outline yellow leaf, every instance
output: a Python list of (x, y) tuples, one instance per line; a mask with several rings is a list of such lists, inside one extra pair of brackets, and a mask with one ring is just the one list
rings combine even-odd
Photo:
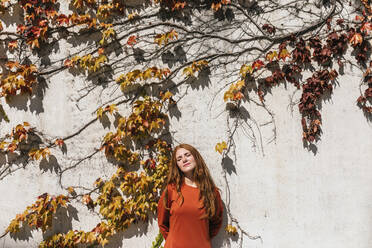
[(105, 107), (105, 111), (109, 111), (110, 114), (113, 114), (113, 112), (118, 110), (116, 106), (116, 104), (112, 104), (110, 105), (109, 105)]
[(96, 114), (97, 112), (97, 116), (100, 120), (101, 119), (103, 114), (103, 110), (101, 106), (97, 111)]
[(241, 70), (240, 68), (240, 73), (244, 79), (245, 75), (246, 77), (246, 75), (248, 71), (251, 75), (253, 71), (253, 67), (250, 65), (244, 65), (246, 64), (242, 65)]
[(158, 44), (159, 46), (164, 42), (165, 44), (165, 35), (158, 34), (158, 36), (157, 34), (154, 40), (154, 42)]
[(51, 203), (53, 207), (53, 213), (56, 213), (58, 207), (57, 204), (55, 200), (52, 200)]
[(138, 16), (138, 14), (136, 13), (132, 13), (128, 15), (128, 20), (131, 20)]
[(224, 141), (220, 143), (218, 143), (216, 144), (215, 149), (215, 150), (221, 154), (222, 154), (223, 150), (227, 149), (227, 145), (225, 141)]
[(284, 62), (288, 56), (289, 58), (290, 56), (290, 54), (287, 49), (283, 49), (280, 51), (279, 58), (282, 59)]
[(171, 98), (173, 95), (170, 91), (167, 91), (167, 92), (163, 94), (162, 99), (162, 101), (164, 101)]
[(224, 99), (225, 103), (227, 100), (232, 99), (234, 95), (230, 92), (232, 91), (226, 91), (224, 94)]
[(186, 67), (185, 69), (184, 67), (183, 74), (186, 74), (186, 76), (194, 76), (194, 73), (191, 67)]
[(69, 193), (70, 194), (74, 196), (75, 194), (76, 196), (76, 193), (73, 187), (69, 186), (67, 189)]
[(103, 239), (100, 243), (103, 247), (109, 242), (107, 239)]
[(49, 148), (43, 148), (45, 149), (41, 149), (41, 154), (43, 158), (47, 158), (45, 157), (50, 156), (51, 153), (50, 152)]
[(270, 61), (270, 63), (273, 59), (278, 58), (278, 55), (276, 51), (272, 52), (271, 50), (266, 56), (266, 59)]
[(225, 230), (228, 234), (233, 235), (233, 236), (237, 234), (237, 229), (236, 227), (231, 225), (227, 225), (225, 228)]
[(236, 84), (236, 90), (238, 90), (242, 89), (245, 85), (245, 84), (244, 80), (239, 80)]

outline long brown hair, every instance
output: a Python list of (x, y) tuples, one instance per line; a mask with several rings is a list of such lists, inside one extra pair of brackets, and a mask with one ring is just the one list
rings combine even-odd
[[(183, 202), (183, 197), (181, 191), (181, 186), (184, 181), (184, 175), (177, 165), (176, 153), (179, 148), (183, 148), (187, 150), (191, 153), (195, 160), (196, 166), (193, 172), (193, 179), (200, 191), (199, 198), (203, 203), (203, 207), (205, 210), (205, 215), (202, 216), (202, 218), (212, 218), (216, 213), (217, 207), (215, 199), (215, 191), (218, 190), (210, 175), (208, 168), (204, 160), (196, 148), (188, 144), (180, 144), (174, 148), (172, 154), (171, 161), (168, 173), (167, 180), (167, 185), (174, 185), (181, 200), (181, 205)], [(168, 200), (168, 191), (166, 186), (165, 190), (164, 205), (169, 211)]]

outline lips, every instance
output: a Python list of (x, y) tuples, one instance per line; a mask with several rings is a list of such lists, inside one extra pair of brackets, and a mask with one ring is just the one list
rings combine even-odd
[(187, 167), (190, 166), (190, 163), (187, 163), (183, 165), (183, 167)]

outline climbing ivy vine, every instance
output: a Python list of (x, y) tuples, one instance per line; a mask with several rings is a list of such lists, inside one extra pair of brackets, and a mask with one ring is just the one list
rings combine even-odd
[[(121, 95), (97, 107), (92, 119), (70, 136), (46, 139), (37, 126), (33, 127), (26, 120), (16, 125), (0, 139), (0, 153), (7, 157), (7, 164), (0, 169), (0, 181), (12, 173), (17, 173), (12, 164), (21, 160), (24, 167), (31, 162), (49, 158), (56, 149), (64, 150), (67, 141), (80, 135), (82, 131), (97, 121), (110, 117), (115, 118), (115, 130), (107, 133), (88, 158), (100, 153), (116, 166), (116, 171), (110, 178), (97, 178), (88, 191), (58, 182), (67, 194), (55, 195), (47, 193), (41, 195), (21, 213), (13, 218), (3, 235), (17, 233), (23, 225), (40, 230), (44, 233), (53, 225), (53, 217), (58, 210), (79, 202), (99, 214), (101, 220), (91, 231), (75, 230), (51, 235), (40, 243), (40, 247), (75, 247), (82, 244), (105, 246), (112, 236), (127, 229), (135, 223), (148, 221), (156, 211), (158, 199), (165, 182), (172, 146), (172, 137), (169, 131), (171, 110), (176, 108), (181, 97), (177, 90), (181, 85), (197, 83), (222, 70), (226, 81), (220, 101), (226, 103), (226, 110), (239, 119), (241, 105), (255, 104), (268, 112), (275, 131), (275, 120), (265, 100), (272, 88), (288, 82), (302, 94), (297, 104), (303, 132), (299, 136), (306, 148), (319, 142), (322, 132), (322, 116), (319, 104), (326, 95), (332, 95), (336, 82), (347, 65), (357, 66), (364, 71), (360, 85), (360, 97), (354, 101), (369, 121), (372, 114), (372, 90), (370, 33), (372, 29), (370, 1), (275, 1), (193, 0), (187, 1), (169, 0), (135, 1), (115, 0), (109, 1), (87, 0), (58, 1), (54, 0), (3, 0), (0, 4), (0, 43), (4, 52), (1, 58), (0, 109), (1, 122), (12, 122), (12, 116), (6, 113), (7, 107), (19, 95), (35, 96), (36, 89), (59, 73), (67, 73), (84, 79), (89, 85), (86, 95), (101, 86), (120, 87)], [(227, 204), (229, 222), (224, 228), (227, 234), (245, 236), (251, 239), (259, 239), (241, 228)], [(224, 159), (230, 151), (236, 124), (226, 140), (216, 144), (215, 149)], [(69, 53), (56, 59), (49, 59), (56, 44), (71, 46)], [(286, 15), (298, 21), (296, 28), (283, 26), (277, 15)], [(76, 40), (90, 40), (89, 45), (69, 44)], [(161, 246), (162, 237), (158, 235), (152, 247)], [(70, 167), (58, 172), (60, 179)], [(122, 114), (129, 107), (130, 114)], [(225, 174), (225, 183), (228, 188), (228, 181)]]

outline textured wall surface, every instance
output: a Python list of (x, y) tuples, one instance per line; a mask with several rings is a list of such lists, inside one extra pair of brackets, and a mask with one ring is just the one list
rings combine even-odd
[[(276, 140), (268, 144), (274, 125), (257, 127), (251, 119), (263, 123), (268, 116), (264, 111), (250, 104), (243, 104), (251, 118), (245, 123), (241, 123), (234, 135), (235, 148), (231, 154), (231, 162), (227, 163), (228, 186), (222, 178), (221, 156), (213, 150), (216, 143), (227, 139), (226, 114), (222, 102), (210, 96), (222, 97), (216, 91), (218, 82), (211, 82), (203, 91), (183, 88), (190, 93), (177, 103), (183, 115), (170, 119), (175, 144), (183, 142), (195, 145), (206, 159), (216, 184), (220, 187), (225, 205), (229, 204), (233, 216), (239, 220), (241, 227), (253, 236), (259, 235), (263, 240), (250, 240), (245, 237), (242, 247), (351, 247), (369, 248), (372, 242), (371, 231), (372, 220), (371, 211), (372, 189), (371, 185), (372, 135), (371, 126), (354, 103), (359, 93), (357, 85), (351, 83), (357, 81), (359, 77), (347, 74), (341, 77), (331, 100), (324, 102), (322, 107), (323, 119), (323, 135), (316, 152), (302, 148), (300, 118), (296, 107), (292, 112), (289, 106), (289, 91), (279, 87), (273, 90), (273, 96), (267, 97), (267, 104), (273, 112), (276, 126)], [(110, 127), (103, 128), (101, 123), (97, 122), (79, 134), (78, 138), (66, 142), (67, 150), (65, 155), (56, 150), (52, 152), (59, 159), (51, 158), (49, 163), (33, 163), (12, 173), (0, 182), (0, 219), (1, 229), (5, 230), (11, 219), (32, 203), (37, 196), (45, 192), (53, 194), (64, 193), (59, 186), (59, 179), (55, 172), (68, 167), (74, 162), (91, 153), (99, 146), (101, 138)], [(42, 102), (43, 110), (29, 111), (32, 102), (17, 98), (15, 105), (24, 103), (24, 110), (15, 107), (6, 109), (10, 116), (15, 116), (9, 124), (2, 123), (1, 133), (9, 132), (13, 124), (25, 120), (51, 137), (68, 135), (93, 118), (96, 102), (93, 94), (77, 104), (72, 100), (77, 94), (77, 84), (67, 74), (57, 76), (58, 80), (46, 90)], [(63, 174), (62, 185), (76, 185), (89, 187), (97, 177), (109, 177), (114, 169), (101, 152)], [(108, 247), (149, 247), (158, 231), (155, 218), (149, 226), (133, 226)], [(70, 226), (90, 230), (99, 219), (82, 206), (77, 206), (78, 210), (71, 209), (70, 220), (63, 220), (54, 228), (61, 231)], [(36, 247), (41, 238), (41, 233), (35, 231), (18, 236), (15, 240), (8, 236), (1, 240), (1, 247)], [(222, 230), (213, 242), (214, 247), (237, 247), (238, 241), (228, 239)]]
[[(170, 109), (169, 131), (172, 136), (171, 144), (188, 143), (196, 147), (206, 160), (216, 184), (220, 189), (225, 208), (224, 223), (219, 235), (212, 240), (213, 247), (301, 248), (370, 248), (372, 243), (372, 125), (356, 105), (356, 100), (360, 95), (359, 83), (363, 72), (353, 67), (345, 67), (345, 74), (339, 77), (331, 97), (321, 102), (322, 122), (322, 137), (314, 147), (303, 147), (301, 118), (297, 104), (302, 93), (291, 84), (276, 87), (265, 97), (267, 109), (257, 105), (258, 97), (252, 97), (252, 101), (244, 101), (240, 108), (240, 119), (227, 111), (223, 96), (228, 83), (237, 79), (226, 72), (241, 68), (239, 64), (217, 67), (212, 73), (183, 84), (174, 93), (177, 106)], [(4, 232), (12, 219), (35, 201), (38, 196), (46, 192), (55, 195), (67, 193), (63, 188), (74, 186), (90, 188), (98, 177), (109, 179), (116, 167), (107, 160), (103, 152), (97, 152), (106, 133), (114, 130), (115, 117), (111, 116), (95, 121), (97, 108), (124, 96), (115, 82), (102, 84), (72, 70), (54, 73), (44, 84), (38, 84), (32, 96), (15, 96), (9, 104), (1, 102), (11, 122), (1, 121), (0, 137), (11, 132), (12, 127), (25, 120), (38, 130), (44, 139), (52, 141), (58, 138), (77, 134), (66, 142), (66, 152), (54, 147), (50, 159), (28, 163), (26, 167), (21, 163), (9, 166), (13, 173), (1, 175), (0, 183), (0, 233)], [(57, 214), (52, 229), (43, 235), (75, 229), (90, 231), (100, 220), (99, 216), (80, 203), (74, 203), (72, 207)], [(116, 235), (106, 247), (150, 247), (158, 232), (157, 221), (154, 215), (148, 224), (133, 225), (125, 232)], [(88, 44), (62, 40), (50, 49), (49, 61), (40, 62), (40, 67), (47, 68), (63, 64), (60, 59), (72, 54)], [(7, 235), (0, 239), (0, 247), (36, 247), (43, 239), (42, 231), (26, 230), (14, 236)], [(114, 74), (135, 69), (138, 63), (133, 59), (124, 60), (128, 54), (121, 49), (119, 54), (111, 54), (110, 60), (119, 62)], [(234, 237), (228, 236), (223, 229), (231, 220), (226, 213), (228, 210), (246, 234), (239, 233)], [(224, 159), (214, 148), (218, 142), (231, 140), (232, 146)], [(122, 115), (129, 114), (131, 104), (122, 104), (117, 106)], [(0, 168), (7, 165), (7, 157), (0, 154)], [(159, 67), (166, 65), (172, 69), (171, 62), (165, 63), (164, 59), (157, 61)], [(227, 48), (207, 40), (211, 46)], [(190, 51), (198, 49), (190, 45)]]

